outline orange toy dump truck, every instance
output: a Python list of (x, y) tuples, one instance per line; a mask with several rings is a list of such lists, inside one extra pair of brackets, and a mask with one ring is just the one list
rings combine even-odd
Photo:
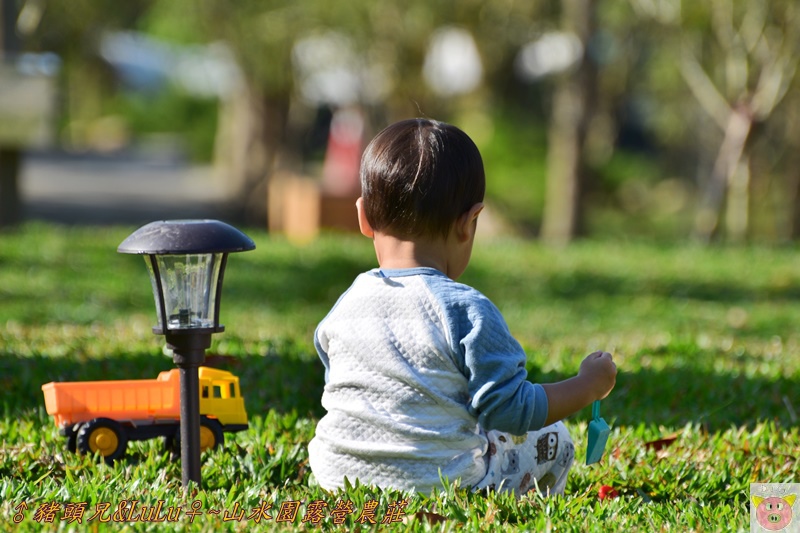
[[(61, 434), (67, 438), (68, 447), (72, 452), (91, 453), (98, 452), (109, 462), (124, 456), (128, 441), (164, 437), (170, 450), (179, 449), (180, 422), (179, 369), (159, 373), (157, 379), (73, 382), (51, 382), (42, 386), (47, 413), (53, 416)], [(248, 429), (248, 422), (243, 399), (240, 392), (238, 378), (229, 372), (207, 367), (199, 367), (199, 376), (201, 427), (200, 432), (201, 450), (217, 447), (224, 439), (223, 432), (233, 432)]]

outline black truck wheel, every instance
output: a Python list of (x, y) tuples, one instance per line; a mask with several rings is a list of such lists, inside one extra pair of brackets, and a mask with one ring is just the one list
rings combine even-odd
[(180, 441), (180, 433), (179, 428), (173, 433), (175, 434), (168, 435), (164, 437), (164, 443), (165, 451), (169, 452), (171, 460), (179, 460), (181, 456)]
[[(200, 421), (200, 449), (201, 453), (207, 450), (214, 449), (223, 444), (224, 440), (224, 433), (221, 423), (217, 420), (205, 416), (201, 416)], [(180, 458), (181, 450), (181, 443), (180, 428), (177, 428), (174, 435), (167, 435), (164, 440), (165, 448), (171, 455), (172, 459)]]
[(63, 429), (63, 433), (66, 437), (67, 441), (67, 449), (72, 453), (76, 453), (77, 449), (77, 433), (82, 424), (78, 423)]
[(76, 444), (78, 451), (85, 454), (98, 452), (108, 464), (124, 456), (128, 440), (125, 428), (115, 420), (104, 418), (96, 418), (82, 425), (77, 433)]
[(200, 425), (200, 448), (201, 452), (214, 449), (221, 445), (224, 441), (224, 435), (222, 426), (218, 420), (201, 416)]

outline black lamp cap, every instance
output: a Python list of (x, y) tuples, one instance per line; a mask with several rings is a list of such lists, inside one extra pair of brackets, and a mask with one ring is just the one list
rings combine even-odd
[(196, 220), (169, 220), (152, 222), (138, 229), (124, 240), (117, 249), (118, 253), (166, 255), (242, 252), (255, 249), (255, 242), (236, 228), (217, 220), (198, 219)]

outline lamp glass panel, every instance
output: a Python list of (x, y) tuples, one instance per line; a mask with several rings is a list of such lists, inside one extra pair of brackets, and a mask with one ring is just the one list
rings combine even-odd
[(172, 330), (208, 328), (215, 327), (216, 288), (223, 254), (219, 253), (202, 254), (166, 255), (156, 256), (164, 294), (165, 308), (167, 316), (167, 329)]
[(153, 295), (154, 295), (155, 304), (157, 315), (158, 326), (161, 327), (163, 323), (162, 314), (162, 308), (160, 301), (158, 286), (156, 276), (152, 262), (152, 257), (146, 254), (144, 257), (150, 277)]

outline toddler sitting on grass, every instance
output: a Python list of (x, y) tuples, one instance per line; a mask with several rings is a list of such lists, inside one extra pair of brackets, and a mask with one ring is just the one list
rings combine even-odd
[(522, 494), (535, 487), (547, 495), (563, 493), (575, 448), (562, 419), (608, 395), (615, 385), (616, 367), (609, 352), (594, 352), (584, 359), (576, 376), (558, 383), (536, 384), (527, 381), (526, 354), (511, 334), (498, 309), (481, 292), (455, 281), (468, 266), (486, 185), (481, 155), (469, 136), (454, 126), (423, 118), (397, 122), (380, 132), (364, 151), (361, 169), (362, 195), (356, 203), (360, 232), (373, 240), (379, 267), (359, 275), (318, 326), (313, 340), (326, 370), (322, 404), (328, 413), (320, 420), (309, 446), (310, 467), (321, 487), (331, 490), (343, 487), (345, 478), (368, 485), (427, 493), (459, 478), (463, 486)]

